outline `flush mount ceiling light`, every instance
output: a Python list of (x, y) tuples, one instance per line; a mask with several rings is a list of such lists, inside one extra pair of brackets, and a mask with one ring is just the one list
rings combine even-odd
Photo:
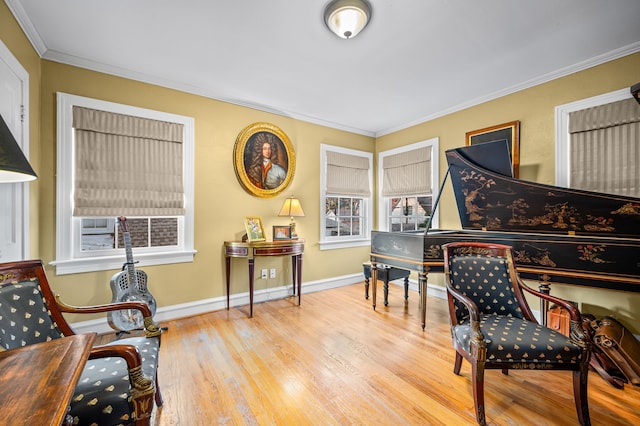
[(330, 30), (338, 36), (344, 39), (349, 39), (354, 37), (366, 27), (371, 17), (371, 6), (367, 0), (333, 0), (326, 6), (324, 14), (324, 19), (327, 26)]

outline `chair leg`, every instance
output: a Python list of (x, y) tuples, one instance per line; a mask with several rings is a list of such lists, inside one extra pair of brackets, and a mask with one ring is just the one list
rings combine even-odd
[(163, 400), (160, 389), (158, 378), (157, 370), (156, 369), (155, 386), (155, 402), (157, 407), (161, 407), (163, 404)]
[(456, 352), (454, 367), (454, 371), (453, 369), (454, 374), (459, 375), (463, 359), (463, 357), (459, 354), (461, 353)]
[(572, 371), (573, 380), (574, 399), (579, 422), (582, 426), (591, 426), (588, 404), (587, 386), (588, 380), (588, 364), (583, 364), (579, 371)]
[(477, 423), (482, 426), (486, 425), (484, 402), (484, 362), (472, 363), (472, 370), (473, 392)]

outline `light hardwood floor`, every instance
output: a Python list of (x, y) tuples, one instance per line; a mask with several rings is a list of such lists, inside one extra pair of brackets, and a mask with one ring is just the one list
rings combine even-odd
[[(376, 311), (372, 310), (370, 301), (364, 299), (363, 284), (303, 295), (301, 307), (296, 306), (294, 297), (254, 305), (254, 318), (247, 318), (248, 307), (240, 307), (162, 323), (170, 328), (163, 336), (160, 357), (160, 382), (165, 405), (154, 413), (153, 425), (456, 425), (475, 424), (469, 364), (464, 362), (460, 376), (453, 375), (454, 352), (451, 346), (445, 300), (429, 298), (426, 331), (422, 331), (418, 317), (418, 294), (410, 292), (408, 305), (403, 302), (401, 287), (391, 285), (389, 306), (385, 307), (380, 301)], [(513, 371), (506, 377), (496, 370), (485, 373), (486, 417), (491, 425), (578, 425), (569, 372)], [(589, 402), (592, 425), (640, 425), (640, 389), (626, 385), (625, 390), (616, 390), (592, 371), (589, 378)]]

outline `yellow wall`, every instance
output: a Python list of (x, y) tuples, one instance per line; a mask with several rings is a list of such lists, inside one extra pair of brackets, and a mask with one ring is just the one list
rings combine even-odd
[[(391, 134), (374, 139), (185, 93), (44, 60), (40, 60), (4, 3), (0, 3), (0, 38), (30, 74), (30, 106), (31, 160), (39, 176), (38, 180), (31, 183), (31, 255), (49, 262), (55, 259), (55, 216), (56, 126), (55, 95), (57, 91), (194, 117), (196, 141), (195, 188), (195, 247), (198, 251), (193, 263), (145, 267), (152, 293), (161, 307), (225, 295), (222, 241), (238, 238), (243, 233), (242, 218), (247, 215), (261, 215), (268, 236), (273, 224), (286, 224), (289, 220), (276, 216), (284, 198), (293, 194), (301, 199), (307, 217), (297, 219), (299, 234), (305, 239), (304, 282), (361, 272), (361, 262), (367, 259), (368, 247), (342, 250), (320, 251), (318, 247), (319, 233), (319, 160), (320, 144), (324, 143), (355, 149), (378, 152), (435, 137), (440, 138), (442, 178), (445, 170), (444, 150), (464, 145), (465, 132), (513, 120), (521, 121), (521, 178), (554, 184), (554, 106), (627, 87), (637, 82), (640, 65), (639, 53)], [(291, 139), (297, 158), (296, 172), (290, 187), (276, 198), (262, 199), (249, 195), (240, 187), (233, 169), (233, 145), (238, 134), (246, 125), (260, 121), (270, 122), (280, 127)], [(640, 294), (625, 293), (566, 286), (554, 286), (553, 293), (581, 302), (595, 315), (614, 310), (636, 333), (640, 332)], [(109, 280), (114, 271), (57, 276), (53, 267), (47, 267), (55, 292), (60, 292), (67, 302), (81, 305), (110, 301)], [(441, 201), (441, 229), (456, 229), (460, 226), (450, 186), (446, 186)], [(238, 261), (233, 267), (232, 293), (247, 292), (246, 265)], [(256, 267), (276, 267), (281, 271), (289, 263), (286, 259), (258, 260)], [(428, 280), (442, 284), (442, 277), (434, 274)], [(265, 285), (258, 280), (257, 290)], [(268, 285), (280, 285), (279, 280)]]
[[(289, 218), (276, 217), (284, 200), (289, 195), (300, 197), (306, 216), (296, 220), (298, 233), (306, 242), (304, 260), (304, 281), (314, 281), (361, 271), (361, 263), (367, 259), (368, 248), (322, 251), (318, 249), (319, 232), (320, 144), (325, 143), (372, 152), (374, 139), (177, 91), (44, 60), (42, 64), (42, 155), (53, 163), (56, 155), (55, 128), (55, 92), (61, 92), (194, 117), (195, 124), (195, 247), (198, 252), (193, 263), (143, 267), (149, 278), (149, 288), (160, 307), (225, 295), (222, 247), (224, 241), (238, 239), (243, 233), (243, 217), (249, 215), (262, 216), (266, 235), (270, 238), (272, 225), (289, 223)], [(275, 124), (283, 130), (291, 140), (297, 159), (295, 175), (291, 184), (279, 197), (265, 199), (252, 196), (243, 190), (236, 177), (233, 164), (233, 149), (237, 135), (247, 124), (264, 121)], [(56, 289), (71, 299), (71, 303), (93, 303), (109, 301), (111, 294), (108, 284), (112, 271), (53, 277)], [(46, 187), (42, 194), (42, 240), (40, 255), (48, 262), (55, 258), (55, 163), (45, 173), (41, 173), (41, 179)], [(232, 293), (248, 291), (246, 262), (234, 262)], [(276, 266), (279, 271), (290, 271), (288, 258), (265, 259), (261, 258), (256, 261), (256, 268)], [(264, 288), (265, 281), (256, 280), (256, 289)], [(269, 283), (270, 287), (281, 284), (277, 280)], [(352, 262), (343, 262), (343, 258), (356, 259)]]
[[(516, 120), (520, 120), (520, 178), (555, 185), (555, 106), (629, 87), (639, 81), (640, 57), (638, 53), (525, 90), (382, 137), (376, 139), (376, 153), (437, 136), (440, 142), (440, 175), (442, 180), (446, 171), (445, 150), (465, 145), (465, 132)], [(634, 293), (555, 285), (552, 289), (553, 294), (582, 303), (582, 309), (597, 315), (611, 314), (612, 312), (636, 333), (640, 333), (640, 293)], [(460, 224), (450, 182), (443, 189), (440, 212), (440, 229), (460, 229)], [(443, 283), (442, 277), (431, 274), (428, 282)]]

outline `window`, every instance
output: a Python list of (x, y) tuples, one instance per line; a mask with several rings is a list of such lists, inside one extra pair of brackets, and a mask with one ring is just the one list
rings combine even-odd
[[(124, 239), (116, 217), (122, 209), (128, 208), (127, 223), (136, 260), (147, 265), (194, 261), (193, 204), (194, 123), (193, 118), (66, 94), (58, 92), (57, 109), (57, 164), (56, 259), (53, 263), (58, 274), (64, 274), (121, 268), (124, 258)], [(83, 155), (98, 155), (94, 144), (84, 145), (82, 133), (84, 129), (78, 120), (78, 112), (85, 109), (91, 113), (109, 115), (149, 123), (159, 123), (162, 129), (171, 128), (169, 133), (178, 134), (181, 143), (172, 145), (171, 151), (162, 151), (156, 161), (157, 151), (154, 147), (154, 162), (145, 167), (145, 173), (158, 168), (157, 163), (169, 157), (172, 163), (179, 163), (173, 178), (178, 181), (179, 189), (161, 200), (154, 198), (154, 204), (172, 207), (161, 210), (145, 205), (135, 207), (137, 214), (131, 214), (133, 207), (124, 205), (133, 198), (139, 203), (139, 197), (122, 195), (113, 190), (116, 184), (92, 194), (92, 189), (80, 185), (86, 182), (90, 187), (92, 179), (83, 180), (87, 173), (83, 166), (77, 166)], [(116, 180), (136, 179), (119, 172), (107, 177)], [(120, 166), (114, 158), (110, 160), (116, 167)], [(143, 136), (144, 144), (150, 143), (147, 138)], [(92, 200), (98, 201), (98, 205), (91, 205)], [(102, 137), (101, 130), (97, 130), (98, 137)], [(114, 149), (104, 150), (110, 154)], [(136, 172), (141, 168), (135, 165)], [(133, 191), (140, 190), (134, 186)]]
[(416, 143), (380, 153), (378, 164), (378, 181), (381, 182), (379, 193), (379, 229), (386, 231), (399, 232), (424, 231), (431, 220), (430, 228), (437, 228), (438, 224), (437, 215), (433, 210), (434, 195), (437, 194), (438, 170), (438, 148), (439, 140), (436, 138)]
[(372, 210), (372, 167), (373, 157), (371, 153), (322, 144), (321, 149), (321, 213), (320, 250), (370, 245), (370, 237)]
[(638, 109), (628, 88), (556, 107), (556, 185), (566, 187), (590, 190), (598, 192), (640, 197), (640, 173), (638, 167), (640, 160), (640, 117), (637, 113)]

